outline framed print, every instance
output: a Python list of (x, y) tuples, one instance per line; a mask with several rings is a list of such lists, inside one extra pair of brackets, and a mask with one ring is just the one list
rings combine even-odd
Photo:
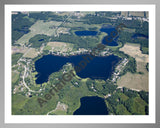
[(57, 124), (90, 124), (105, 124), (109, 126), (112, 124), (144, 124), (148, 125), (157, 123), (156, 112), (156, 93), (157, 89), (156, 82), (156, 36), (156, 12), (155, 14), (156, 6), (153, 4), (136, 4), (138, 5), (128, 4), (115, 5), (107, 4), (29, 4), (6, 4), (4, 7), (4, 31), (4, 67), (4, 123), (9, 124), (23, 123), (28, 124), (32, 123), (41, 124), (53, 124), (53, 126)]

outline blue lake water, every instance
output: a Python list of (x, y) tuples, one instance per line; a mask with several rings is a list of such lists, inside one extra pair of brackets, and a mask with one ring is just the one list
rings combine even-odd
[[(119, 36), (117, 35), (118, 36), (113, 36), (116, 34), (114, 32), (118, 31), (111, 25), (102, 25), (101, 29), (99, 31), (102, 32), (103, 32), (107, 33), (107, 37), (106, 35), (102, 40), (102, 44), (104, 44), (110, 46), (118, 46), (118, 45), (117, 41)], [(98, 31), (77, 31), (74, 33), (78, 36), (96, 36), (98, 32)], [(109, 40), (108, 42), (106, 39), (106, 38)]]
[(79, 108), (72, 114), (75, 115), (108, 115), (107, 107), (105, 103), (104, 99), (96, 96), (87, 97), (89, 96), (85, 97), (82, 97), (80, 100), (81, 104), (80, 108)]
[(137, 33), (133, 35), (132, 38), (136, 38), (141, 37), (148, 39), (148, 36), (143, 34), (141, 34)]
[(83, 54), (85, 55), (80, 55), (65, 57), (63, 56), (47, 55), (44, 56), (35, 62), (35, 68), (38, 73), (36, 76), (37, 77), (36, 82), (37, 84), (41, 84), (48, 81), (49, 75), (55, 72), (58, 72), (63, 66), (64, 65), (69, 62), (70, 63), (75, 67), (76, 71), (76, 73), (79, 77), (84, 78), (99, 79), (103, 79), (105, 80), (110, 77), (114, 69), (115, 65), (119, 62), (120, 58), (117, 56), (112, 55), (103, 57), (97, 56), (96, 56), (91, 60), (87, 59), (90, 61), (88, 62), (87, 62), (85, 67), (79, 72), (78, 71), (76, 67), (77, 66), (78, 66), (81, 61), (84, 60), (85, 57), (90, 56), (87, 54)]
[(96, 31), (89, 31), (85, 30), (87, 31), (77, 31), (74, 33), (78, 36), (96, 36), (98, 32)]
[[(117, 36), (119, 35), (115, 36), (115, 32), (117, 32), (117, 30), (115, 29), (116, 28), (110, 25), (106, 25), (108, 26), (101, 26), (103, 27), (99, 30), (102, 32), (104, 32), (108, 34), (108, 35), (103, 38), (102, 40), (102, 44), (104, 44), (110, 46), (118, 46), (118, 45), (117, 41), (119, 36)], [(107, 37), (108, 41), (106, 39)]]
[(39, 39), (41, 40), (37, 40), (40, 41), (44, 41), (44, 39)]

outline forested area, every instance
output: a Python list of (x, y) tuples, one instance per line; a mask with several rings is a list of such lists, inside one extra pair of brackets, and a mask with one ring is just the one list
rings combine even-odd
[(12, 15), (12, 45), (15, 45), (15, 42), (25, 34), (26, 34), (31, 31), (28, 29), (34, 24), (34, 20), (31, 20), (25, 16), (28, 16), (25, 14), (23, 14), (19, 12), (17, 15)]
[(99, 82), (95, 82), (94, 80), (88, 79), (86, 82), (87, 88), (88, 86), (89, 91), (97, 93), (99, 95), (107, 96), (107, 95), (109, 96), (105, 99), (109, 113), (109, 114), (120, 115), (147, 115), (148, 113), (148, 92), (142, 91), (138, 92), (124, 87), (119, 89), (116, 88), (118, 87), (111, 82), (109, 82), (109, 81), (104, 84), (100, 84)]
[(107, 23), (111, 23), (111, 20), (109, 18), (105, 17), (101, 17), (90, 15), (89, 14), (87, 15), (82, 19), (84, 19), (83, 23), (86, 24), (90, 24), (88, 25), (94, 24), (98, 24)]
[(113, 84), (113, 83), (108, 81), (103, 84), (100, 83), (95, 81), (95, 80), (88, 79), (86, 82), (87, 88), (88, 86), (89, 91), (96, 92), (97, 94), (104, 95), (104, 96), (110, 93), (110, 94), (114, 92), (116, 90), (117, 86)]
[(17, 63), (17, 61), (21, 58), (23, 54), (21, 53), (14, 53), (16, 54), (12, 54), (12, 65), (18, 64)]
[(129, 56), (128, 59), (129, 61), (123, 70), (123, 74), (122, 72), (121, 76), (128, 72), (135, 73), (136, 73), (137, 69), (136, 67), (137, 67), (136, 61), (135, 58)]
[(122, 89), (118, 89), (117, 88), (116, 93), (115, 93), (110, 97), (107, 98), (106, 101), (108, 105), (108, 109), (110, 114), (123, 115), (148, 115), (148, 93), (143, 91), (138, 92), (136, 91), (131, 90), (124, 87)]
[(49, 40), (50, 37), (46, 35), (40, 34), (36, 35), (34, 37), (30, 38), (28, 46), (29, 45), (32, 44), (30, 45), (34, 48), (40, 48), (43, 43), (45, 44), (50, 41)]
[(115, 54), (121, 57), (122, 58), (127, 58), (129, 61), (126, 65), (124, 69), (123, 68), (123, 72), (121, 72), (120, 76), (121, 76), (127, 73), (127, 72), (136, 73), (137, 70), (137, 66), (135, 58), (132, 57), (127, 54), (124, 53), (124, 52), (117, 50), (113, 52), (115, 53), (113, 54)]
[(65, 16), (59, 16), (52, 12), (31, 12), (29, 16), (30, 18), (34, 18), (36, 20), (42, 20), (46, 21), (51, 20), (58, 21), (62, 21), (67, 18), (66, 14)]
[(99, 40), (99, 38), (95, 36), (96, 37), (91, 36), (93, 37), (84, 37), (76, 36), (75, 34), (71, 33), (70, 35), (64, 34), (60, 34), (59, 37), (56, 37), (52, 36), (50, 41), (58, 41), (63, 42), (70, 43), (74, 44), (74, 47), (77, 48), (85, 48), (87, 49), (95, 47)]
[(147, 38), (138, 37), (134, 38), (133, 35), (135, 34), (131, 33), (130, 33), (122, 31), (121, 33), (120, 31), (119, 38), (118, 40), (124, 44), (127, 42), (130, 43), (135, 43), (140, 44), (140, 50), (141, 50), (143, 54), (149, 54), (149, 42)]

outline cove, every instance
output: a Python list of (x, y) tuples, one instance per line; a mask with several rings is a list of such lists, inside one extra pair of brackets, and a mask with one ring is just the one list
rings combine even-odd
[(72, 114), (75, 115), (108, 115), (107, 107), (103, 98), (96, 96), (87, 97), (89, 96), (85, 97), (82, 97), (80, 100), (81, 104), (80, 108), (79, 108)]
[[(53, 73), (58, 71), (64, 67), (62, 66), (66, 64), (67, 63), (71, 63), (75, 68), (79, 63), (79, 62), (83, 60), (83, 58), (87, 56), (89, 54), (81, 54), (83, 55), (67, 56), (68, 57), (63, 56), (47, 55), (46, 55), (39, 59), (35, 62), (35, 69), (38, 73), (36, 76), (36, 82), (37, 84), (41, 84), (48, 81), (49, 76)], [(111, 76), (117, 63), (122, 59), (117, 56), (111, 55), (109, 56), (95, 56), (94, 59), (87, 63), (86, 67), (79, 72), (76, 71), (76, 73), (79, 77), (84, 78), (98, 79), (102, 79), (105, 80)]]

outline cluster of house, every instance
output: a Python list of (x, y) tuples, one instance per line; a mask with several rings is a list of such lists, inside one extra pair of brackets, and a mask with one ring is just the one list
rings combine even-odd
[(112, 78), (112, 82), (116, 82), (117, 79), (120, 78), (120, 74), (121, 72), (129, 61), (127, 60), (129, 59), (125, 58), (121, 61), (121, 64), (120, 62), (116, 68), (115, 67), (115, 72), (113, 74)]

